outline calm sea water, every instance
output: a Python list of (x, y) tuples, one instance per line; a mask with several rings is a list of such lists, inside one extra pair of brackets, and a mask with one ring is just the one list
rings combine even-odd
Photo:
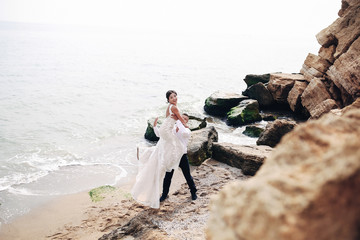
[[(113, 29), (42, 25), (1, 22), (0, 28), (0, 223), (8, 222), (53, 197), (82, 191), (106, 184), (117, 185), (125, 184), (136, 175), (135, 149), (137, 144), (146, 142), (143, 137), (147, 119), (164, 114), (166, 106), (165, 92), (174, 88), (178, 93), (178, 103), (180, 109), (196, 116), (204, 117), (203, 105), (206, 98), (217, 90), (240, 93), (245, 89), (244, 76), (249, 73), (286, 72), (298, 72), (308, 52), (315, 52), (318, 48), (315, 37), (275, 36), (223, 35), (207, 34), (167, 34), (148, 32), (129, 32)], [(255, 144), (255, 140), (242, 135), (242, 129), (233, 129), (217, 120), (220, 141), (227, 141), (243, 144)]]

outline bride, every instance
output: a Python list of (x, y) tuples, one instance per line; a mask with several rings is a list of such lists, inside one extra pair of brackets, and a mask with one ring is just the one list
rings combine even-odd
[(173, 132), (174, 124), (178, 118), (187, 128), (187, 126), (177, 107), (177, 94), (174, 90), (170, 90), (165, 94), (169, 104), (166, 111), (166, 117), (159, 130), (160, 138), (156, 145), (145, 150), (139, 157), (139, 169), (134, 186), (131, 191), (132, 197), (138, 202), (152, 208), (159, 208), (162, 183), (166, 172), (169, 172), (173, 169), (177, 168), (183, 154), (183, 148), (179, 139)]

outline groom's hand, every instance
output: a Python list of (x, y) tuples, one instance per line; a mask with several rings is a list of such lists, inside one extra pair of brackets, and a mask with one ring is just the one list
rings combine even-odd
[(173, 120), (178, 120), (178, 118), (175, 114), (171, 114), (171, 118), (175, 119)]

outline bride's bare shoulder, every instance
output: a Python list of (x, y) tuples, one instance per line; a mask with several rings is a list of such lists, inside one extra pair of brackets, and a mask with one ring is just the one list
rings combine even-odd
[(178, 110), (177, 106), (175, 105), (171, 105), (171, 109), (172, 111), (177, 110)]

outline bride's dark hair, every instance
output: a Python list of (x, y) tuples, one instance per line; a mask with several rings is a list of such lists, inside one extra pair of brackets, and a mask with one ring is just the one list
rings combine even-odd
[(169, 103), (169, 98), (172, 93), (175, 93), (177, 95), (176, 91), (172, 90), (170, 90), (166, 92), (166, 98)]

